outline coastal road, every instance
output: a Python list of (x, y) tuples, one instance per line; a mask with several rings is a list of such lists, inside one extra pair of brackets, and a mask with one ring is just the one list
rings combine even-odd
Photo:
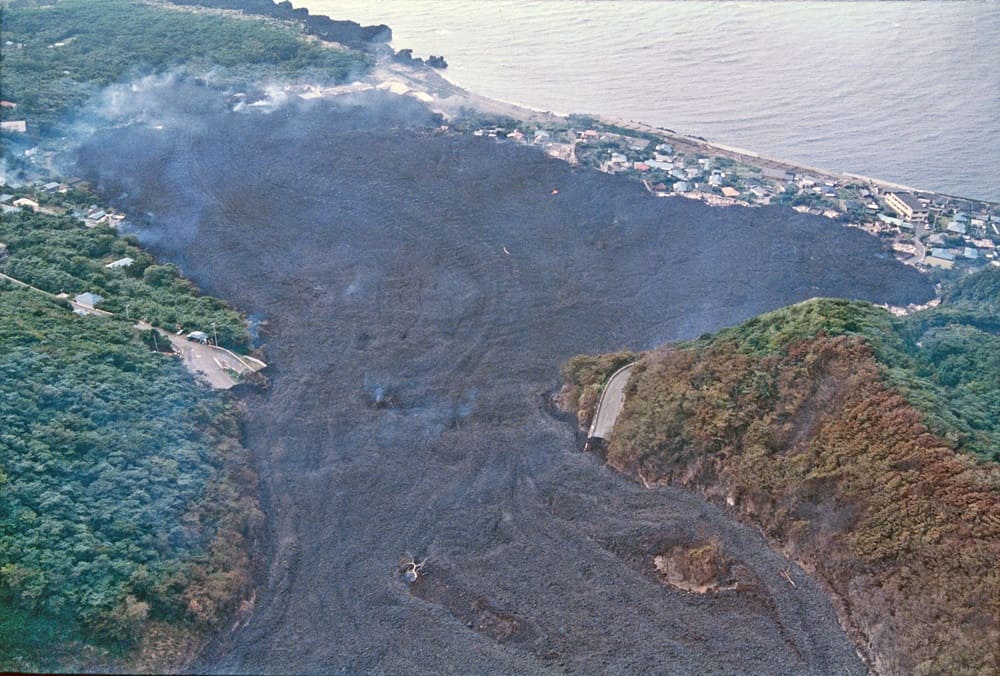
[(622, 367), (611, 376), (602, 393), (588, 436), (592, 438), (608, 439), (621, 412), (625, 401), (625, 388), (628, 382), (635, 363)]

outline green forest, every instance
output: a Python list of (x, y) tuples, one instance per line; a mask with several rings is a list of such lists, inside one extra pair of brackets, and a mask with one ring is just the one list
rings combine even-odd
[[(0, 241), (7, 245), (9, 254), (1, 269), (14, 278), (53, 294), (65, 293), (70, 297), (85, 292), (95, 293), (105, 299), (96, 307), (137, 320), (141, 319), (167, 330), (200, 330), (218, 337), (219, 344), (238, 351), (247, 351), (249, 338), (243, 317), (218, 299), (200, 294), (191, 282), (183, 278), (174, 265), (157, 263), (131, 236), (122, 237), (109, 225), (86, 228), (76, 214), (84, 213), (96, 196), (78, 192), (67, 195), (47, 194), (25, 189), (13, 189), (12, 194), (29, 196), (54, 213), (34, 212), (27, 208), (17, 213), (6, 213), (0, 224)], [(134, 263), (124, 268), (106, 268), (107, 264), (123, 258), (132, 258)]]
[[(235, 611), (249, 583), (251, 560), (249, 541), (262, 518), (256, 506), (256, 479), (241, 444), (232, 399), (199, 386), (176, 358), (150, 349), (149, 334), (133, 327), (135, 316), (143, 314), (203, 326), (211, 319), (232, 344), (246, 345), (245, 328), (239, 315), (217, 300), (200, 295), (170, 267), (157, 265), (131, 241), (107, 227), (87, 228), (74, 217), (36, 214), (28, 210), (3, 216), (0, 238), (8, 247), (7, 273), (52, 292), (92, 290), (108, 296), (108, 309), (120, 311), (125, 302), (132, 303), (133, 316), (76, 315), (65, 301), (0, 279), (0, 613), (0, 670), (83, 670), (132, 653), (152, 625), (206, 631)], [(125, 255), (137, 258), (136, 269), (108, 270), (104, 263)]]
[(1000, 463), (1000, 374), (1000, 268), (991, 267), (954, 283), (939, 306), (898, 318), (881, 309), (862, 302), (831, 300), (805, 303), (757, 317), (741, 325), (689, 344), (687, 348), (702, 349), (721, 342), (734, 342), (741, 350), (758, 357), (778, 354), (797, 341), (821, 335), (832, 336), (858, 336), (872, 347), (888, 381), (922, 412), (926, 424), (958, 451)]
[[(639, 357), (626, 390), (625, 407), (604, 450), (609, 466), (645, 482), (682, 483), (732, 506), (791, 558), (802, 563), (829, 588), (855, 642), (888, 673), (997, 673), (1000, 635), (1000, 427), (1000, 325), (1000, 269), (993, 267), (957, 282), (939, 306), (900, 318), (866, 303), (816, 298), (691, 342), (664, 346)], [(587, 424), (597, 389), (621, 361), (618, 354), (602, 358), (578, 357), (566, 364), (563, 402)]]
[(3, 119), (26, 119), (29, 134), (46, 133), (64, 116), (77, 108), (103, 86), (183, 66), (193, 73), (207, 73), (221, 66), (228, 77), (253, 82), (270, 75), (308, 74), (317, 81), (341, 81), (370, 67), (370, 57), (360, 52), (338, 48), (307, 40), (299, 26), (257, 17), (242, 17), (203, 10), (182, 9), (124, 0), (62, 0), (56, 3), (33, 0), (16, 0), (1, 6), (3, 38), (0, 98), (16, 103), (18, 107), (0, 109)]

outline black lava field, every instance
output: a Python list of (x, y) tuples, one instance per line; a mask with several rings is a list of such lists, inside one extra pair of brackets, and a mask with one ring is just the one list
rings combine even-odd
[[(242, 393), (250, 408), (244, 432), (261, 473), (268, 524), (264, 566), (253, 615), (245, 625), (219, 636), (195, 669), (213, 672), (477, 672), (863, 673), (863, 667), (821, 590), (793, 566), (794, 589), (780, 573), (790, 566), (759, 534), (693, 493), (674, 488), (646, 489), (614, 474), (577, 447), (574, 426), (549, 414), (546, 396), (560, 385), (559, 367), (572, 354), (649, 348), (666, 341), (691, 337), (815, 295), (904, 304), (929, 299), (933, 288), (916, 272), (885, 256), (874, 237), (780, 208), (711, 208), (689, 199), (656, 199), (635, 182), (571, 167), (528, 147), (436, 131), (437, 121), (410, 99), (385, 95), (343, 103), (288, 104), (270, 112), (232, 112), (208, 95), (179, 94), (160, 104), (164, 128), (137, 124), (94, 135), (79, 152), (78, 170), (139, 223), (139, 235), (160, 257), (177, 262), (202, 288), (262, 320), (270, 387)], [(648, 555), (662, 542), (714, 539), (757, 582), (747, 589), (698, 596), (664, 585), (648, 573)], [(408, 553), (428, 563), (412, 586), (400, 576), (400, 559)]]

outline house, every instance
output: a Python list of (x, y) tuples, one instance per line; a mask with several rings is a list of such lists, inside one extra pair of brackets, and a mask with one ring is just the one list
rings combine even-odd
[(537, 144), (549, 142), (550, 138), (550, 133), (545, 130), (537, 130), (534, 135), (533, 139), (533, 143)]
[(966, 223), (954, 220), (952, 220), (949, 224), (946, 229), (949, 232), (961, 235), (967, 235), (967, 227)]
[(686, 192), (690, 190), (690, 184), (686, 181), (676, 181), (673, 186), (673, 192)]
[(945, 245), (946, 241), (944, 236), (939, 233), (935, 233), (928, 238), (928, 243), (932, 245), (936, 245), (941, 246)]
[(648, 172), (650, 169), (650, 165), (644, 162), (636, 161), (638, 162), (634, 162), (633, 167), (636, 171), (643, 172)]
[(963, 252), (963, 256), (968, 259), (978, 259), (979, 254), (977, 248), (968, 247), (964, 247)]
[(640, 152), (645, 150), (650, 144), (650, 141), (646, 139), (634, 138), (627, 138), (628, 146), (632, 150)]
[(107, 213), (102, 210), (96, 210), (87, 214), (84, 220), (87, 227), (95, 227), (103, 223), (107, 222), (109, 218)]
[(900, 215), (909, 221), (919, 221), (926, 220), (928, 214), (928, 210), (914, 195), (907, 193), (902, 193), (890, 192), (886, 194), (885, 201), (887, 205)]
[(106, 268), (111, 269), (119, 269), (127, 267), (131, 265), (136, 261), (130, 257), (125, 257), (112, 262), (105, 265)]
[(15, 121), (4, 121), (0, 122), (0, 131), (19, 133), (26, 133), (27, 129), (26, 122), (25, 120), (17, 120)]
[(762, 174), (765, 179), (785, 181), (791, 181), (793, 177), (786, 170), (782, 169), (773, 168), (765, 166), (766, 167), (762, 167)]
[(85, 292), (75, 296), (74, 303), (91, 309), (104, 300), (100, 295), (89, 292)]
[(924, 263), (930, 266), (945, 269), (952, 269), (954, 265), (954, 255), (948, 250), (941, 248), (932, 248), (930, 255), (925, 256)]
[(737, 198), (740, 194), (738, 190), (730, 186), (726, 186), (721, 188), (722, 194), (726, 197), (733, 198)]
[(41, 186), (40, 191), (48, 193), (53, 193), (59, 190), (60, 186), (59, 182), (50, 182)]
[(13, 202), (13, 206), (18, 207), (28, 208), (33, 211), (37, 211), (39, 207), (39, 203), (29, 198), (24, 197), (18, 199)]

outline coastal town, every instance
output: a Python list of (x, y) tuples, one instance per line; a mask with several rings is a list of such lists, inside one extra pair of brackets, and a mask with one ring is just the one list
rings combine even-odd
[(696, 199), (714, 206), (786, 206), (798, 212), (826, 218), (839, 225), (859, 228), (879, 237), (897, 259), (943, 279), (948, 271), (971, 272), (987, 265), (1000, 266), (996, 248), (1000, 245), (1000, 204), (914, 189), (862, 176), (799, 166), (696, 138), (641, 125), (605, 122), (592, 118), (570, 116), (563, 121), (523, 123), (512, 120), (481, 120), (469, 131), (474, 136), (539, 147), (553, 158), (640, 181), (654, 197)]
[[(415, 99), (443, 116), (438, 133), (457, 133), (534, 147), (559, 160), (641, 182), (651, 197), (693, 199), (715, 206), (784, 206), (801, 213), (826, 218), (838, 225), (862, 229), (882, 239), (883, 246), (899, 260), (942, 280), (990, 265), (1000, 266), (1000, 204), (916, 189), (872, 178), (799, 165), (657, 127), (580, 115), (560, 116), (481, 98), (451, 85), (430, 70), (392, 65), (376, 81), (326, 87), (303, 85), (287, 86), (280, 100), (289, 95), (306, 100), (374, 90)], [(59, 148), (35, 146), (20, 151), (17, 161), (31, 176), (45, 177), (28, 183), (29, 193), (17, 197), (5, 190), (0, 197), (0, 209), (6, 213), (24, 208), (64, 214), (59, 206), (38, 203), (38, 196), (59, 196), (86, 186), (78, 177), (55, 182), (52, 169)], [(88, 227), (106, 224), (116, 228), (125, 215), (94, 205), (86, 210), (75, 209), (72, 214)], [(243, 93), (230, 97), (235, 111), (247, 105), (266, 107), (272, 103), (269, 91), (252, 96)], [(5, 121), (5, 132), (23, 136), (22, 122), (15, 128)], [(16, 109), (16, 102), (1, 101), (6, 109)]]

